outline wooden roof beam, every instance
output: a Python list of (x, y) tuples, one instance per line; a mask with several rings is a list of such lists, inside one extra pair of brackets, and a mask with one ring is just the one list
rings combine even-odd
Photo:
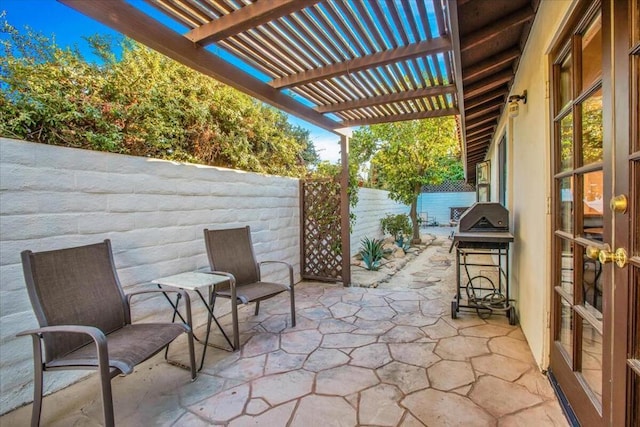
[(380, 117), (375, 117), (366, 119), (350, 120), (346, 120), (342, 122), (342, 127), (351, 127), (375, 124), (380, 123), (395, 122), (399, 121), (414, 120), (429, 118), (448, 116), (460, 114), (457, 108), (451, 108), (449, 109), (445, 109), (433, 110), (421, 112), (395, 115), (391, 115)]
[(488, 131), (489, 128), (492, 131), (490, 132), (494, 132), (497, 126), (496, 125), (492, 125), (488, 127), (487, 128), (479, 129), (467, 133), (467, 138), (472, 138), (484, 132)]
[(482, 133), (480, 133), (473, 137), (468, 137), (467, 140), (467, 147), (471, 147), (476, 146), (478, 145), (478, 141), (490, 139), (494, 132), (493, 128), (488, 128), (490, 129), (484, 129)]
[(271, 21), (311, 6), (319, 2), (321, 0), (270, 0), (268, 1), (260, 1), (245, 6), (231, 13), (209, 22), (184, 34), (185, 37), (193, 42), (203, 45), (209, 44), (232, 36), (253, 28), (257, 27)]
[(457, 89), (454, 85), (448, 85), (444, 86), (434, 86), (406, 92), (398, 92), (386, 95), (374, 96), (359, 100), (319, 106), (313, 109), (321, 113), (327, 113), (364, 108), (378, 105), (436, 96), (455, 93)]
[(534, 18), (534, 11), (529, 5), (520, 9), (512, 14), (502, 18), (496, 19), (494, 24), (486, 26), (469, 35), (463, 37), (461, 44), (461, 53), (474, 48), (490, 40), (500, 36), (501, 33), (515, 26), (521, 25), (526, 23)]
[(503, 102), (505, 102), (506, 95), (508, 94), (508, 88), (505, 86), (475, 97), (470, 99), (465, 103), (465, 107), (469, 110), (485, 103), (493, 101), (499, 98)]
[(469, 66), (464, 69), (463, 81), (467, 82), (476, 78), (487, 75), (492, 74), (501, 70), (507, 66), (521, 55), (520, 49), (514, 48), (510, 48), (475, 64)]
[(431, 55), (451, 50), (451, 43), (449, 37), (445, 37), (423, 41), (418, 43), (384, 51), (342, 62), (302, 72), (296, 74), (275, 79), (269, 83), (273, 87), (279, 89), (295, 86), (298, 86), (329, 79), (336, 76), (357, 72), (365, 69), (382, 66), (422, 56)]
[(97, 1), (75, 0), (59, 0), (60, 2), (101, 23), (193, 69), (211, 77), (246, 94), (327, 130), (338, 133), (342, 125), (305, 106), (291, 97), (273, 88), (198, 45), (193, 43), (180, 34), (161, 24), (154, 19), (123, 0)]
[(496, 114), (488, 114), (488, 115), (478, 118), (475, 119), (468, 122), (465, 131), (468, 131), (467, 132), (473, 129), (475, 129), (483, 125), (486, 125), (485, 127), (488, 127), (492, 125), (487, 125), (485, 124), (487, 123), (496, 120)]
[(464, 89), (465, 99), (467, 100), (476, 96), (478, 96), (490, 91), (506, 83), (510, 82), (513, 78), (514, 74), (512, 70), (506, 70), (469, 85)]
[(490, 103), (486, 103), (465, 111), (465, 115), (468, 120), (472, 120), (473, 118), (480, 117), (484, 115), (488, 112), (497, 110), (501, 108), (504, 104), (502, 100), (498, 99)]

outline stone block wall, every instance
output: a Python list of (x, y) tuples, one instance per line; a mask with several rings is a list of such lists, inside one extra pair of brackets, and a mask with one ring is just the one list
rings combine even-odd
[[(125, 292), (150, 285), (152, 279), (208, 266), (202, 233), (204, 228), (227, 227), (250, 225), (257, 260), (275, 259), (292, 263), (298, 282), (300, 269), (298, 180), (210, 167), (38, 144), (0, 138), (0, 414), (32, 400), (32, 354), (30, 337), (15, 338), (15, 333), (38, 326), (26, 292), (19, 253), (26, 249), (40, 251), (99, 242), (106, 238), (111, 239), (118, 273)], [(166, 301), (161, 297), (139, 300), (133, 311), (142, 321), (168, 314)], [(87, 373), (51, 372), (45, 375), (45, 389), (49, 392), (69, 384)], [(286, 280), (287, 272), (280, 270), (266, 272), (267, 280)], [(204, 311), (194, 297), (193, 307), (197, 314), (196, 323), (204, 321)], [(216, 311), (229, 309), (221, 304)]]

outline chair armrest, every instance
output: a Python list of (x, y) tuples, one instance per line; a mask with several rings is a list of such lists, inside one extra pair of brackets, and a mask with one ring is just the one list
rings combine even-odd
[(15, 335), (18, 337), (30, 335), (41, 335), (44, 333), (58, 332), (73, 333), (78, 333), (88, 335), (99, 345), (102, 341), (106, 346), (106, 335), (99, 329), (93, 326), (75, 325), (58, 325), (54, 326), (49, 326), (23, 331)]
[[(163, 293), (166, 297), (166, 293), (175, 293), (179, 294), (180, 298), (183, 298), (185, 302), (187, 315), (187, 323), (190, 328), (193, 328), (191, 309), (190, 298), (187, 291), (180, 289), (167, 289), (164, 288), (160, 289), (149, 289), (131, 292), (126, 295), (127, 309), (129, 313), (129, 320), (132, 318), (130, 313), (131, 307), (131, 301), (132, 297), (142, 294), (153, 293)], [(177, 311), (177, 305), (176, 308)]]
[(259, 263), (260, 268), (262, 265), (271, 264), (280, 264), (284, 265), (288, 268), (289, 272), (289, 285), (292, 289), (294, 285), (293, 276), (293, 267), (289, 263), (282, 261), (274, 261), (266, 260), (268, 261), (263, 261)]

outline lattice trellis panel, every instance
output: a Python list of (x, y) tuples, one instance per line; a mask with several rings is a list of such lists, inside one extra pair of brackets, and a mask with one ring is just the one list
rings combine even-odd
[(301, 181), (301, 201), (302, 247), (301, 251), (302, 277), (307, 279), (331, 281), (342, 281), (342, 275), (340, 196), (340, 184), (335, 181), (326, 180), (311, 180)]

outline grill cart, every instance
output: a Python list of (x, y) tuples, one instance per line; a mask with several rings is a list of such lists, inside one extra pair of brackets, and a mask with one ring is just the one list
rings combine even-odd
[(511, 325), (516, 325), (515, 309), (509, 295), (509, 245), (515, 238), (509, 231), (509, 217), (508, 210), (498, 203), (478, 202), (473, 205), (460, 217), (457, 230), (454, 234), (451, 249), (456, 249), (456, 275), (457, 281), (456, 294), (451, 304), (451, 315), (454, 320), (461, 308), (475, 311), (482, 318), (490, 317), (494, 312), (505, 314), (508, 318)]

